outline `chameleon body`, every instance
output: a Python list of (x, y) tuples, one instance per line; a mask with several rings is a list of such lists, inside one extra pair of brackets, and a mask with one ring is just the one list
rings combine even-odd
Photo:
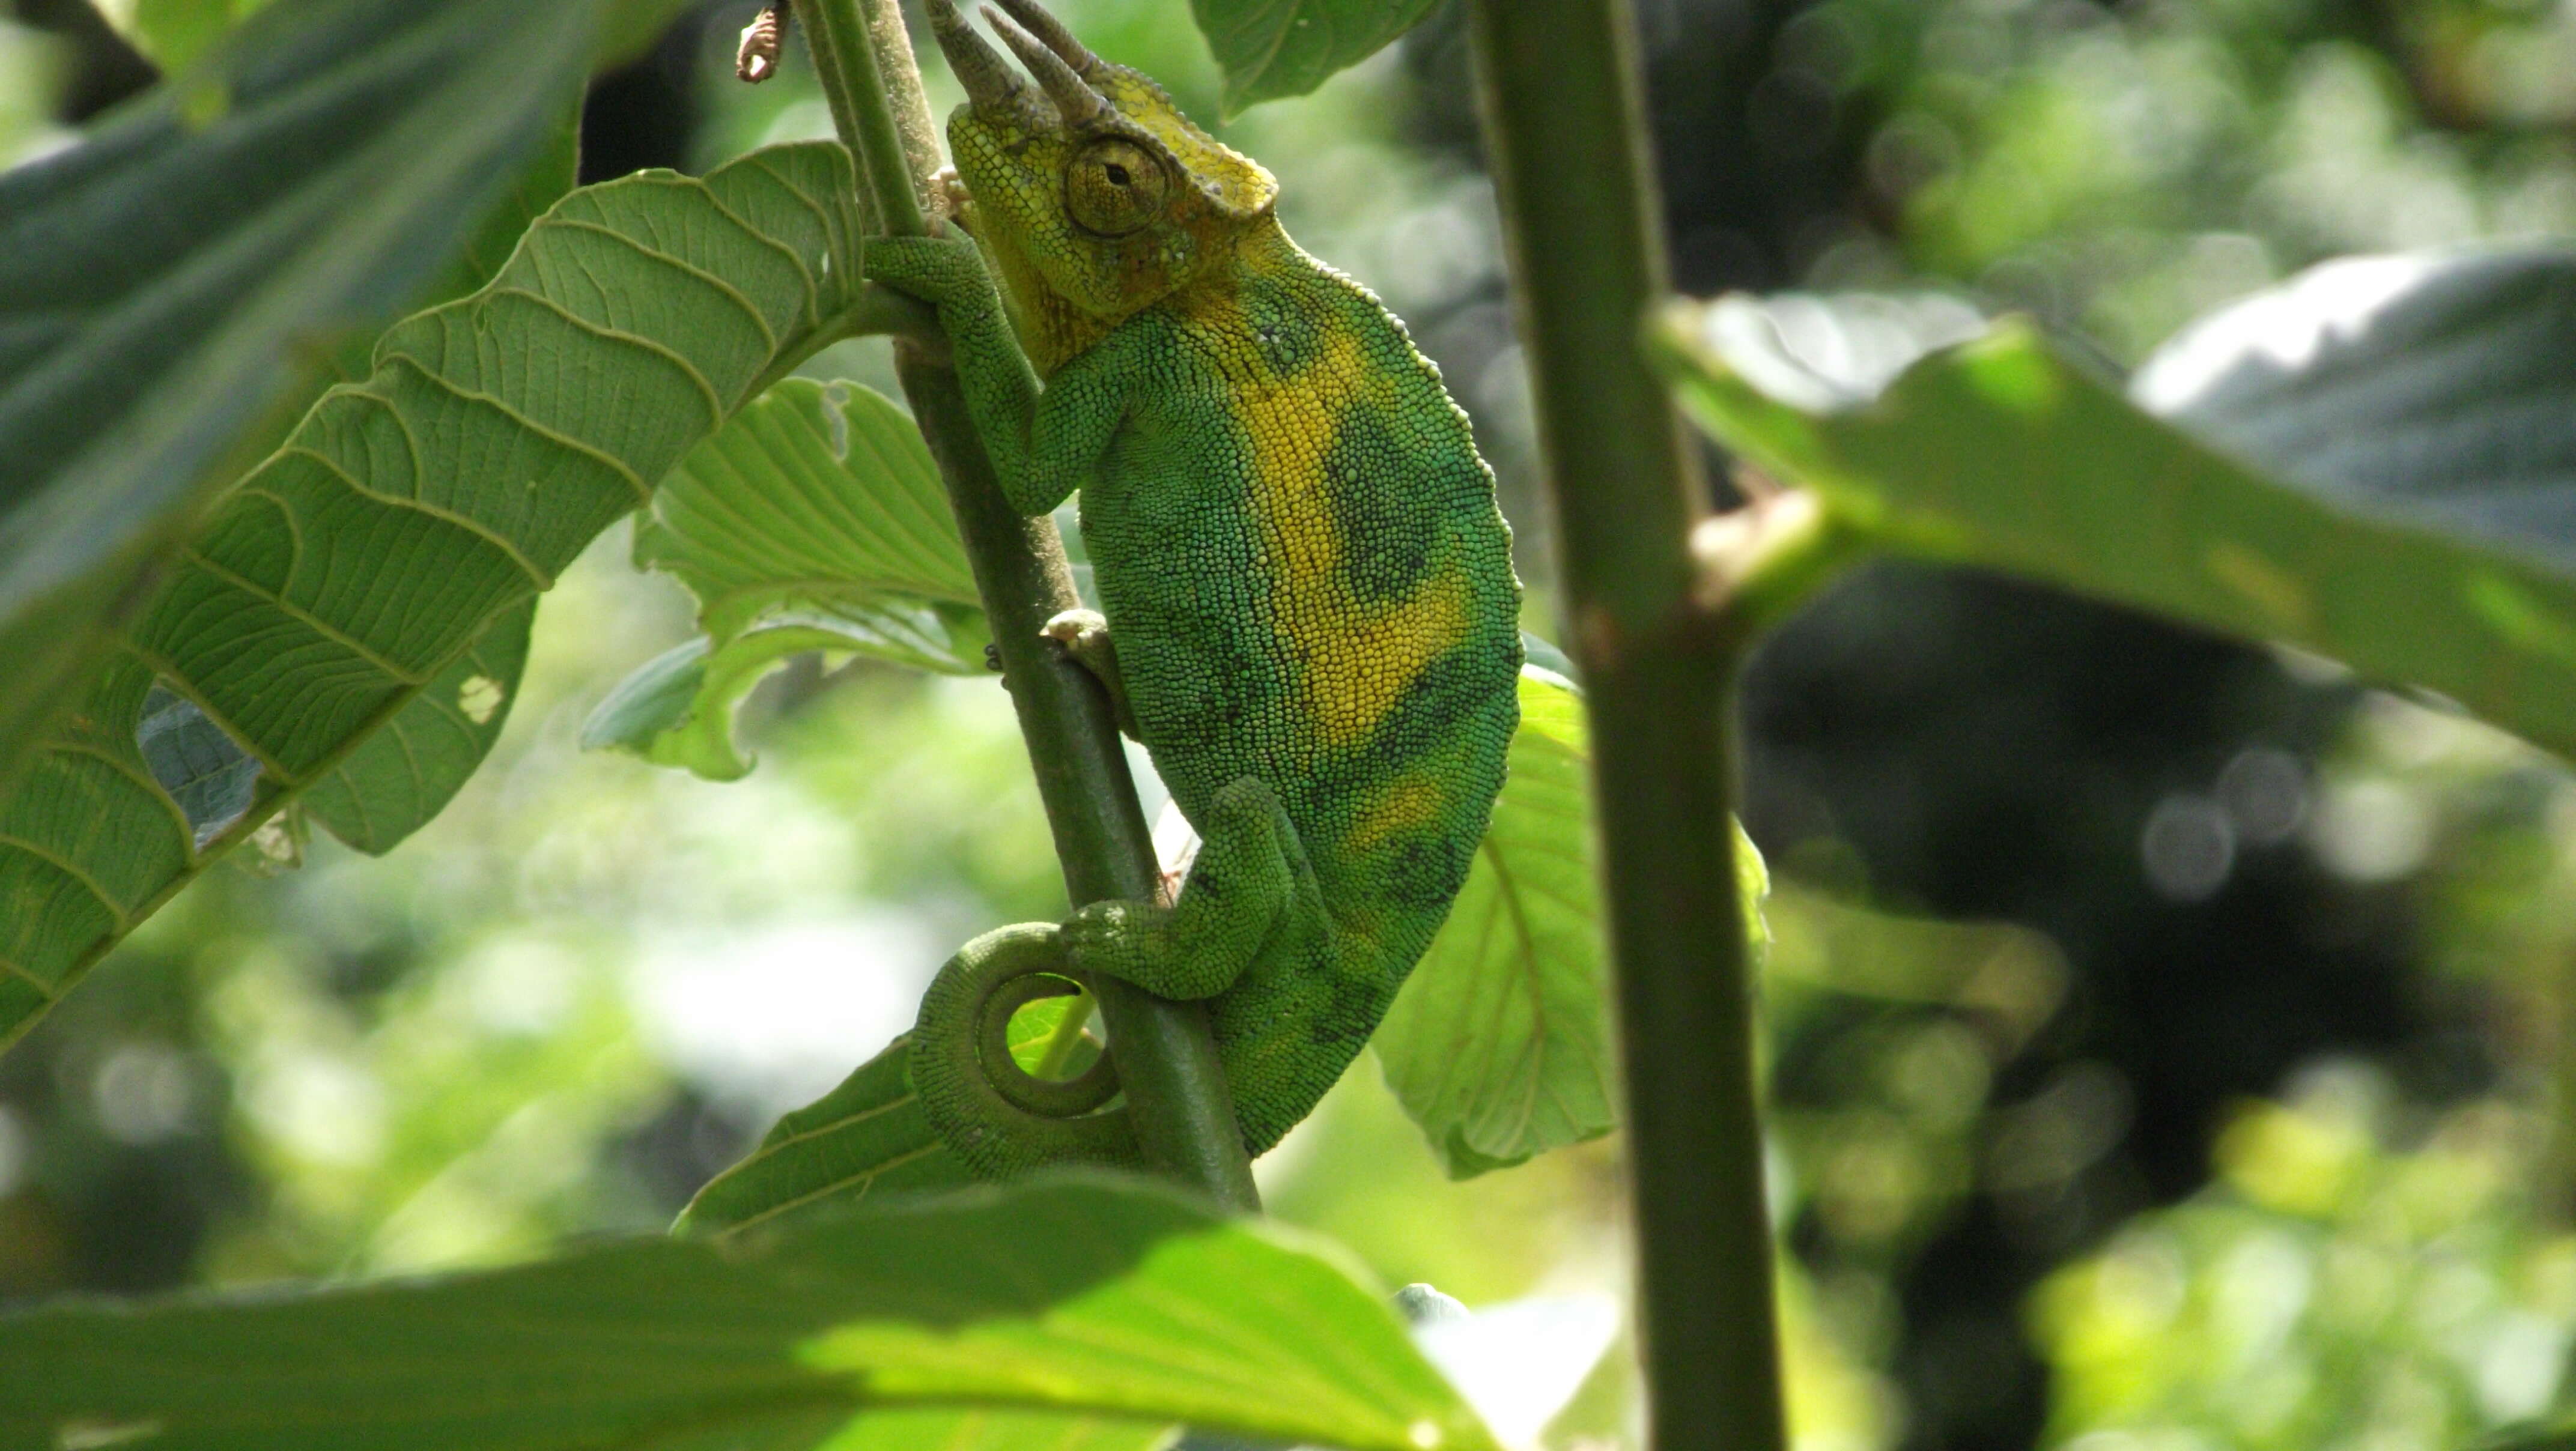
[(1206, 1000), (1247, 1150), (1260, 1154), (1307, 1114), (1363, 1046), (1448, 913), (1485, 831), (1517, 719), (1518, 589), (1490, 475), (1434, 368), (1369, 292), (1300, 251), (1275, 219), (1271, 176), (1190, 124), (1148, 77), (1094, 58), (1030, 0), (1004, 0), (1018, 22), (985, 12), (1039, 84), (1025, 82), (942, 0), (932, 0), (935, 34), (972, 98), (949, 123), (966, 238), (870, 239), (868, 276), (936, 304), (973, 414), (1013, 507), (1035, 517), (1079, 488), (1081, 520), (1132, 725), (1203, 844), (1174, 903), (1097, 902), (1058, 927), (1017, 926), (977, 939), (941, 970), (912, 1037), (911, 1072), (929, 1118), (971, 1170), (998, 1177), (1065, 1160), (1134, 1162), (1134, 1143), (1105, 1075), (1077, 1085), (1039, 1083), (1010, 1062), (1002, 1031), (1010, 1011), (1067, 973), (1112, 975), (1166, 997)]

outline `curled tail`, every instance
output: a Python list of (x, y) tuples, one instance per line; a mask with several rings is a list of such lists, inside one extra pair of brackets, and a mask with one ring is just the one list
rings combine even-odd
[(1119, 1090), (1114, 1068), (1107, 1054), (1077, 1079), (1041, 1080), (1023, 1070), (1009, 1049), (1008, 1030), (1012, 1015), (1029, 1001), (1078, 991), (1057, 926), (1024, 923), (994, 930), (967, 943), (943, 966), (923, 998), (911, 1048), (910, 1075), (926, 1116), (947, 1145), (979, 1178), (997, 1179), (1069, 1162), (1141, 1167), (1140, 1154), (1124, 1108), (1101, 1111)]

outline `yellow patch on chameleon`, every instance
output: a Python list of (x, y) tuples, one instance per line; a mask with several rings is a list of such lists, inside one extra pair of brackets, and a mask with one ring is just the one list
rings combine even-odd
[(1465, 639), (1473, 609), (1466, 579), (1453, 570), (1426, 580), (1404, 599), (1384, 603), (1359, 601), (1336, 576), (1347, 546), (1333, 508), (1325, 463), (1344, 415), (1392, 388), (1350, 335), (1327, 334), (1320, 357), (1292, 383), (1271, 379), (1237, 398), (1237, 419), (1251, 451), (1254, 477), (1253, 511), (1266, 551), (1272, 609), (1299, 670), (1317, 747), (1329, 750), (1358, 744), (1392, 711), (1430, 662)]

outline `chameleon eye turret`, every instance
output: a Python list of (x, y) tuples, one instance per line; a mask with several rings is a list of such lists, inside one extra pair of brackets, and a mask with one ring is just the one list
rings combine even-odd
[(1451, 908), (1486, 828), (1517, 717), (1518, 599), (1508, 535), (1465, 419), (1396, 321), (1367, 292), (1298, 249), (1279, 226), (1270, 174), (1190, 122), (1152, 79), (1087, 51), (1034, 0), (1002, 0), (984, 16), (1030, 80), (969, 29), (950, 0), (926, 0), (935, 35), (971, 98), (948, 122), (971, 237), (870, 238), (863, 262), (870, 278), (936, 304), (974, 420), (1011, 507), (1034, 518), (1079, 490), (1082, 525), (1113, 647), (1075, 658), (1122, 685), (1134, 728), (1203, 844), (1174, 900), (1092, 903), (1063, 924), (1009, 927), (969, 943), (939, 972), (905, 1052), (922, 1108), (956, 1157), (988, 1178), (1074, 1161), (1135, 1163), (1139, 1152), (1106, 1076), (1036, 1085), (1009, 1062), (1009, 1011), (1069, 976), (1122, 979), (1165, 997), (1206, 1000), (1246, 1150), (1259, 1154), (1304, 1117), (1363, 1046)]
[(1074, 223), (1105, 238), (1127, 235), (1147, 225), (1164, 210), (1168, 181), (1161, 159), (1133, 142), (1112, 137), (1088, 145), (1068, 169), (1065, 179), (1065, 206)]

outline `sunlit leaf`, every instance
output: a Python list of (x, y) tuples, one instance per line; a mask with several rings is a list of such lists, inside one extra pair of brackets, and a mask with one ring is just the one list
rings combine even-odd
[[(815, 143), (759, 151), (698, 179), (651, 171), (573, 193), (548, 212), (486, 289), (405, 320), (384, 336), (369, 380), (328, 392), (282, 449), (218, 504), (113, 664), (0, 810), (0, 1042), (22, 1030), (121, 934), (279, 807), (302, 798), (317, 819), (366, 849), (384, 850), (439, 809), (482, 757), (514, 697), (532, 601), (601, 529), (648, 498), (652, 484), (770, 377), (825, 340), (856, 293), (858, 218), (848, 156), (835, 144)], [(258, 803), (206, 846), (141, 761), (133, 731), (157, 675), (259, 764)]]
[(98, 11), (136, 50), (165, 72), (182, 70), (208, 51), (236, 25), (267, 5), (270, 0), (95, 0)]
[[(907, 1071), (909, 1036), (905, 1034), (817, 1102), (782, 1117), (752, 1153), (703, 1186), (680, 1217), (675, 1234), (735, 1231), (816, 1205), (854, 1200), (875, 1193), (938, 1188), (967, 1182), (967, 1169), (944, 1149), (918, 1105)], [(1024, 1070), (1037, 1072), (1073, 998), (1040, 999), (1014, 1014), (1006, 1038)], [(1081, 1073), (1099, 1053), (1097, 1042), (1085, 1034), (1060, 1066), (1065, 1074)]]
[(824, 1200), (859, 1199), (875, 1191), (940, 1187), (968, 1181), (966, 1167), (947, 1152), (920, 1107), (908, 1075), (909, 1037), (904, 1035), (817, 1102), (783, 1116), (752, 1153), (703, 1186), (681, 1216), (674, 1233), (707, 1233), (744, 1228)]
[[(1521, 724), (1511, 744), (1507, 779), (1484, 841), (1449, 917), (1372, 1039), (1389, 1087), (1423, 1130), (1451, 1176), (1462, 1178), (1523, 1162), (1539, 1153), (1602, 1135), (1615, 1126), (1616, 1082), (1588, 799), (1588, 743), (1581, 696), (1563, 676), (1533, 664), (1520, 679)], [(1747, 918), (1756, 945), (1768, 939), (1759, 905), (1768, 888), (1761, 858), (1738, 828), (1737, 843)]]
[(2248, 637), (2294, 642), (2375, 676), (2447, 693), (2487, 719), (2561, 752), (2576, 749), (2576, 519), (2568, 483), (2576, 472), (2576, 253), (2392, 263), (2340, 279), (2322, 273), (2183, 343), (2141, 376), (2144, 397), (2180, 412), (2162, 420), (2065, 360), (2017, 322), (1921, 360), (1864, 403), (1783, 341), (1788, 331), (1759, 303), (1736, 298), (1676, 312), (1660, 336), (1687, 408), (1721, 439), (1775, 478), (1815, 486), (1848, 521), (1884, 545), (1935, 558), (2000, 568)]
[(506, 0), (287, 0), (254, 19), (222, 54), (98, 125), (82, 144), (0, 176), (0, 661), (0, 790), (99, 670), (110, 620), (131, 612), (144, 572), (177, 543), (209, 488), (228, 480), (263, 413), (299, 405), (296, 386), (336, 344), (411, 299), (562, 113), (579, 80), (593, 0), (532, 7)]
[[(95, 0), (96, 8), (115, 30), (163, 72), (175, 72), (197, 61), (236, 26), (269, 4), (271, 0)], [(666, 30), (688, 0), (604, 0), (593, 62), (602, 69), (632, 61)]]
[[(1258, 1222), (1228, 1219), (1146, 1181), (1084, 1177), (851, 1209), (720, 1241), (662, 1239), (611, 1245), (502, 1271), (315, 1291), (110, 1307), (76, 1303), (0, 1318), (0, 1446), (108, 1445), (119, 1432), (174, 1451), (545, 1451), (632, 1444), (804, 1448), (833, 1415), (852, 1418), (824, 1445), (896, 1445), (898, 1431), (978, 1429), (961, 1411), (1053, 1412), (1061, 1435), (1094, 1444), (1103, 1415), (1147, 1426), (1182, 1421), (1253, 1435), (1379, 1451), (1491, 1446), (1475, 1416), (1415, 1349), (1388, 1308), (1320, 1246)], [(994, 1446), (1032, 1445), (1034, 1435), (1000, 1434)], [(874, 1416), (932, 1414), (871, 1426)]]
[(1415, 26), (1430, 12), (1436, 0), (1192, 0), (1192, 11), (1224, 74), (1224, 108), (1229, 116), (1261, 101), (1308, 94), (1336, 73), (1362, 61)]
[(2331, 501), (2576, 569), (2576, 251), (2556, 250), (2373, 257), (2330, 263), (2206, 319), (2158, 350), (2141, 369), (2130, 392), (2143, 404), (2209, 441)]
[(733, 737), (735, 709), (763, 677), (799, 654), (858, 655), (946, 673), (981, 674), (989, 635), (936, 466), (911, 419), (883, 396), (858, 385), (787, 378), (690, 453), (662, 486), (636, 534), (635, 561), (677, 576), (699, 600), (702, 636), (644, 665), (606, 697), (584, 727), (585, 747), (623, 749), (718, 780), (738, 778), (754, 763)]

